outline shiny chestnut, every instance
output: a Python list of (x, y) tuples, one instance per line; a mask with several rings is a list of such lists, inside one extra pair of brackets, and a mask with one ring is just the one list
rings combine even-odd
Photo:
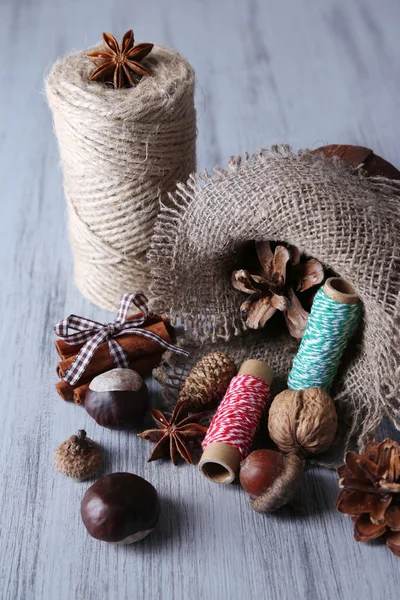
[(240, 477), (240, 482), (245, 491), (252, 497), (257, 497), (264, 493), (282, 473), (285, 467), (285, 458), (282, 453), (267, 449), (260, 449), (252, 452), (241, 464)]
[(96, 539), (107, 542), (114, 543), (128, 544), (136, 542), (147, 536), (155, 527), (158, 521), (160, 509), (157, 491), (150, 483), (141, 477), (130, 473), (113, 473), (100, 478), (86, 491), (81, 503), (81, 516), (84, 524), (89, 534)]
[(286, 455), (272, 450), (263, 449), (252, 452), (241, 464), (240, 477), (241, 485), (250, 496), (250, 502), (253, 509), (258, 512), (263, 513), (273, 512), (291, 501), (300, 486), (304, 469), (304, 458), (293, 452)]
[(90, 384), (85, 400), (85, 408), (89, 415), (101, 426), (116, 429), (133, 429), (140, 426), (149, 407), (149, 397), (147, 387), (140, 375), (133, 370), (117, 368), (95, 377)]

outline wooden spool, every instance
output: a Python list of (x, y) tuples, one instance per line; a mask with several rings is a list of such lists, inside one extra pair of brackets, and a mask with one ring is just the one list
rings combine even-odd
[[(242, 458), (238, 449), (235, 447), (223, 442), (213, 442), (206, 447), (199, 463), (199, 469), (202, 474), (213, 482), (221, 484), (229, 484), (233, 482), (239, 471)], [(238, 376), (246, 374), (262, 379), (271, 385), (273, 377), (273, 371), (267, 364), (261, 361), (252, 359), (244, 362), (239, 369)]]

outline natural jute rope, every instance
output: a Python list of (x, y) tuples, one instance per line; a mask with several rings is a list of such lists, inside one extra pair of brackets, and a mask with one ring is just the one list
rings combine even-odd
[(69, 220), (69, 234), (74, 260), (74, 275), (76, 284), (86, 298), (103, 308), (111, 310), (117, 308), (122, 293), (135, 289), (147, 289), (149, 275), (146, 254), (161, 201), (167, 203), (167, 194), (174, 189), (177, 182), (186, 180), (195, 167), (196, 117), (194, 106), (194, 73), (189, 63), (177, 53), (165, 47), (155, 46), (144, 62), (153, 73), (153, 77), (144, 77), (136, 88), (116, 90), (104, 83), (90, 82), (88, 78), (93, 66), (83, 51), (64, 58), (54, 65), (46, 81), (46, 95), (53, 114), (55, 131), (59, 142)]

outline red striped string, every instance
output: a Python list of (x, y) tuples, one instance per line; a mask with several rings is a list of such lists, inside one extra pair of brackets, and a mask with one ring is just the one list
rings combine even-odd
[(213, 418), (202, 444), (203, 452), (210, 443), (222, 442), (237, 448), (243, 460), (248, 454), (260, 422), (264, 407), (270, 396), (270, 388), (267, 381), (249, 374), (243, 374), (233, 378), (221, 403)]

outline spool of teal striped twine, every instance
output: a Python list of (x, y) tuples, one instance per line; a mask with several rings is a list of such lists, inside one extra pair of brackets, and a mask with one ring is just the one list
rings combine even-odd
[(330, 278), (315, 296), (307, 326), (297, 354), (294, 359), (292, 369), (289, 375), (288, 382), (289, 389), (294, 390), (306, 389), (312, 387), (317, 387), (329, 392), (338, 369), (341, 358), (347, 343), (352, 335), (361, 312), (361, 303), (353, 288), (341, 278)]

